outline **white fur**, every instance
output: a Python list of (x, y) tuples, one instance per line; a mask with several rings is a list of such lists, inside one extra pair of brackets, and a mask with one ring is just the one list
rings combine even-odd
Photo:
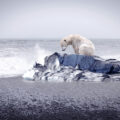
[(64, 51), (66, 49), (68, 45), (72, 45), (73, 48), (76, 54), (86, 55), (90, 56), (94, 55), (95, 48), (93, 43), (91, 42), (93, 41), (91, 41), (86, 38), (79, 35), (70, 35), (66, 37), (64, 37), (61, 41), (61, 46)]

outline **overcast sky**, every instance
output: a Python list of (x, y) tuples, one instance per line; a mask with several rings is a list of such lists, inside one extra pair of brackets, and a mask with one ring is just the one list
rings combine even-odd
[(0, 0), (0, 39), (13, 39), (11, 38), (18, 39), (58, 39), (67, 35), (76, 33), (89, 38), (120, 38), (120, 0)]

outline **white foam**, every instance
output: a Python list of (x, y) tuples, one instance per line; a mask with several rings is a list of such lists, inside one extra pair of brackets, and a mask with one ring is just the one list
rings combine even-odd
[(34, 48), (33, 47), (32, 51), (28, 51), (28, 55), (27, 53), (23, 53), (23, 54), (5, 57), (4, 56), (0, 57), (0, 77), (10, 77), (24, 74), (27, 71), (31, 68), (33, 67), (33, 65), (35, 62), (36, 61), (42, 64), (44, 64), (44, 59), (46, 56), (51, 54), (52, 53), (39, 47), (40, 46), (36, 44)]
[(36, 61), (41, 64), (44, 65), (44, 59), (45, 57), (51, 55), (49, 54), (53, 54), (51, 52), (42, 48), (41, 49), (37, 43), (35, 46), (35, 47)]
[(120, 60), (120, 55), (105, 55), (100, 57), (103, 57), (101, 58), (108, 59), (113, 59)]
[(22, 77), (27, 80), (33, 80), (35, 72), (33, 69), (32, 69), (28, 70), (28, 71), (24, 73)]
[(6, 77), (9, 76), (19, 75), (25, 72), (29, 66), (29, 64), (26, 59), (18, 57), (4, 57), (0, 58), (0, 76), (4, 77), (3, 76), (5, 77), (6, 75)]

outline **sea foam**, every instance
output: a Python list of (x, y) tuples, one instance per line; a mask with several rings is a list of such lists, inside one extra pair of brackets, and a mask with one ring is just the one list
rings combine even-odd
[(9, 77), (22, 75), (31, 68), (32, 68), (34, 63), (37, 62), (38, 62), (43, 65), (44, 63), (44, 58), (49, 55), (51, 54), (51, 52), (44, 49), (38, 46), (40, 45), (36, 44), (32, 49), (32, 51), (28, 51), (25, 53), (23, 52), (22, 54), (18, 55), (18, 54), (11, 56), (1, 56), (0, 59), (0, 77)]

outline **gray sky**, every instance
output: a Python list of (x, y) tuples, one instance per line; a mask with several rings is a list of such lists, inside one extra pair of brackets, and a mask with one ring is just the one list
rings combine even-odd
[(69, 34), (74, 34), (76, 33), (89, 38), (120, 38), (120, 0), (0, 0), (0, 39), (7, 39), (11, 38), (24, 39), (38, 39), (42, 38), (47, 39), (57, 39), (65, 36)]

